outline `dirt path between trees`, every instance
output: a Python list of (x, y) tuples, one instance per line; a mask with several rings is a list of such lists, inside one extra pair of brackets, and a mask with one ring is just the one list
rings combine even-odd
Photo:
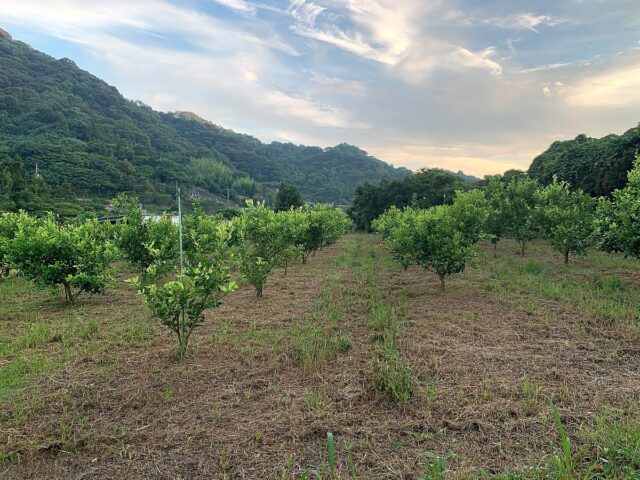
[[(327, 463), (326, 432), (332, 431), (336, 440), (337, 469), (341, 479), (418, 479), (424, 472), (421, 456), (428, 451), (443, 456), (452, 451), (453, 478), (467, 478), (480, 468), (489, 473), (538, 463), (558, 440), (550, 404), (555, 404), (570, 432), (611, 410), (622, 417), (639, 414), (640, 356), (637, 339), (613, 327), (600, 326), (560, 304), (536, 311), (510, 303), (484, 289), (475, 269), (450, 281), (446, 293), (440, 293), (436, 277), (414, 267), (405, 272), (391, 262), (376, 237), (350, 234), (303, 265), (292, 265), (286, 278), (278, 271), (269, 280), (261, 300), (247, 287), (228, 297), (222, 307), (208, 313), (206, 325), (194, 333), (187, 361), (176, 364), (174, 339), (158, 326), (148, 341), (114, 346), (106, 354), (81, 356), (38, 381), (29, 391), (0, 405), (0, 449), (14, 456), (0, 465), (0, 477), (8, 479), (124, 479), (292, 479)], [(383, 393), (372, 388), (372, 346), (360, 269), (362, 255), (373, 255), (377, 287), (389, 305), (400, 295), (405, 296), (398, 347), (414, 374), (414, 396), (405, 405), (396, 405)], [(349, 340), (305, 368), (300, 360), (306, 346), (344, 336)]]

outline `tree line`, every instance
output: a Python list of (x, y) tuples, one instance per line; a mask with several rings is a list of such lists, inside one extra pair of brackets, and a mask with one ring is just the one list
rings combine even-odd
[[(175, 181), (186, 187), (202, 188), (213, 195), (231, 199), (241, 205), (246, 197), (268, 198), (282, 180), (296, 185), (309, 200), (316, 202), (348, 203), (356, 186), (367, 180), (378, 181), (384, 177), (399, 178), (409, 174), (408, 170), (395, 168), (352, 146), (346, 145), (324, 148), (274, 142), (266, 144), (253, 137), (222, 128), (188, 112), (159, 113), (141, 102), (127, 100), (113, 87), (79, 68), (69, 59), (58, 60), (35, 50), (21, 42), (2, 37), (0, 41), (0, 156), (5, 154), (20, 162), (24, 170), (33, 173), (38, 163), (42, 177), (55, 190), (67, 183), (77, 197), (109, 199), (121, 192), (133, 192), (147, 204), (165, 205), (171, 202)], [(54, 196), (50, 209), (60, 201), (60, 197)]]
[(394, 257), (406, 268), (413, 263), (438, 275), (443, 291), (446, 277), (463, 271), (471, 258), (478, 254), (478, 242), (483, 239), (490, 240), (495, 246), (504, 237), (510, 237), (519, 242), (521, 255), (525, 255), (526, 243), (535, 238), (544, 238), (563, 258), (567, 265), (571, 256), (585, 256), (590, 248), (594, 247), (606, 252), (618, 252), (640, 259), (640, 156), (637, 156), (625, 187), (613, 191), (611, 198), (603, 197), (596, 199), (579, 189), (572, 189), (568, 182), (554, 178), (548, 186), (542, 186), (537, 180), (523, 176), (513, 176), (507, 179), (499, 175), (486, 178), (482, 188), (457, 192), (451, 205), (440, 205), (425, 209), (413, 204), (403, 209), (393, 206), (372, 223), (372, 228), (383, 237)]
[(169, 217), (153, 220), (145, 217), (138, 197), (122, 194), (112, 201), (117, 212), (124, 216), (117, 224), (77, 218), (67, 223), (60, 223), (54, 215), (35, 217), (23, 211), (0, 214), (0, 279), (13, 272), (32, 281), (37, 287), (61, 289), (68, 304), (73, 303), (80, 295), (105, 293), (115, 280), (115, 261), (124, 260), (139, 272), (130, 282), (144, 297), (152, 315), (169, 328), (177, 337), (180, 357), (184, 357), (191, 331), (203, 322), (205, 310), (219, 305), (224, 295), (235, 290), (239, 281), (251, 285), (259, 298), (263, 295), (267, 280), (277, 267), (285, 267), (297, 258), (304, 263), (316, 252), (336, 242), (340, 236), (351, 228), (351, 221), (342, 210), (326, 205), (305, 206), (276, 212), (262, 204), (249, 201), (247, 207), (231, 220), (219, 215), (208, 215), (196, 204), (193, 213), (185, 216), (181, 226), (174, 224)]

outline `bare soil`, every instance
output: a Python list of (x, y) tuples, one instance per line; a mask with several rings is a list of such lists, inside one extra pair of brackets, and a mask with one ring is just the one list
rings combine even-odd
[[(455, 453), (453, 464), (458, 478), (467, 478), (480, 468), (489, 473), (538, 463), (558, 440), (550, 405), (554, 402), (570, 432), (595, 421), (598, 414), (611, 410), (622, 416), (638, 415), (640, 401), (640, 352), (637, 335), (577, 314), (567, 305), (550, 303), (536, 311), (506, 301), (503, 296), (483, 289), (478, 268), (448, 281), (447, 291), (441, 294), (437, 277), (414, 267), (405, 272), (380, 257), (376, 284), (389, 302), (402, 293), (408, 298), (398, 345), (417, 378), (413, 398), (401, 407), (371, 387), (372, 344), (366, 319), (367, 311), (356, 272), (334, 261), (343, 250), (351, 248), (354, 236), (349, 236), (302, 264), (291, 265), (285, 278), (279, 270), (269, 280), (261, 300), (247, 287), (226, 298), (223, 307), (210, 312), (205, 326), (193, 334), (188, 359), (182, 364), (175, 361), (175, 340), (159, 327), (148, 342), (115, 345), (99, 357), (89, 354), (40, 379), (29, 392), (43, 401), (31, 403), (27, 413), (15, 419), (16, 399), (0, 405), (0, 450), (20, 453), (20, 459), (0, 466), (1, 479), (218, 479), (298, 478), (304, 470), (326, 462), (326, 431), (334, 432), (340, 474), (348, 479), (350, 462), (361, 479), (420, 479), (419, 457), (425, 452)], [(351, 341), (351, 349), (315, 369), (304, 371), (291, 355), (290, 328), (308, 315), (329, 279), (337, 279), (347, 301), (342, 328)], [(100, 300), (107, 309), (127, 308), (143, 316), (142, 300), (132, 294), (123, 294), (120, 305), (111, 296)], [(363, 235), (364, 243), (374, 242), (381, 257), (386, 254), (376, 238)]]

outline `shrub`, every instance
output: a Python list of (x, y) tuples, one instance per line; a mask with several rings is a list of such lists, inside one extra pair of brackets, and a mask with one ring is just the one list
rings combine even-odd
[(195, 328), (204, 322), (204, 311), (209, 308), (214, 308), (220, 305), (222, 296), (235, 290), (238, 286), (231, 280), (230, 271), (231, 262), (230, 253), (230, 246), (232, 227), (229, 222), (221, 222), (216, 225), (215, 230), (209, 230), (204, 234), (196, 229), (190, 230), (191, 242), (184, 256), (184, 267), (181, 272), (177, 266), (175, 257), (173, 262), (175, 271), (173, 280), (165, 281), (159, 269), (153, 264), (147, 268), (147, 282), (143, 283), (138, 277), (129, 280), (144, 297), (153, 317), (157, 319), (177, 336), (179, 359), (185, 357), (190, 336)]
[(411, 264), (416, 264), (438, 275), (443, 291), (445, 287), (445, 277), (463, 271), (467, 263), (476, 253), (476, 244), (480, 237), (488, 212), (482, 191), (459, 192), (453, 205), (433, 207), (427, 210), (410, 208), (400, 211), (394, 208), (374, 222), (374, 229), (379, 230), (386, 239), (393, 255), (406, 268)]
[(17, 222), (20, 217), (20, 214), (10, 213), (4, 213), (0, 215), (0, 279), (1, 279), (9, 274), (11, 267), (9, 255), (10, 246), (17, 229)]
[(559, 182), (554, 178), (553, 183), (539, 191), (538, 219), (543, 237), (559, 252), (564, 256), (564, 263), (568, 264), (570, 255), (584, 256), (592, 242), (595, 200), (581, 191), (571, 191), (569, 184), (565, 182)]
[(516, 178), (509, 182), (505, 187), (504, 216), (506, 223), (506, 232), (520, 243), (521, 251), (521, 255), (524, 256), (526, 242), (535, 238), (538, 230), (535, 218), (539, 186), (536, 180), (525, 178), (518, 179)]
[(61, 285), (64, 289), (66, 301), (71, 303), (82, 293), (96, 294), (103, 293), (113, 278), (108, 266), (116, 255), (116, 250), (110, 238), (109, 226), (94, 220), (88, 220), (78, 225), (59, 226), (51, 215), (39, 221), (25, 214), (20, 214), (17, 220), (17, 229), (9, 250), (10, 261), (20, 274), (30, 279), (38, 286), (54, 286)]
[(168, 266), (178, 255), (177, 227), (171, 221), (164, 219), (153, 220), (144, 218), (142, 207), (136, 197), (121, 194), (112, 202), (118, 213), (124, 214), (124, 218), (118, 225), (116, 231), (116, 243), (119, 249), (124, 255), (131, 265), (143, 272), (154, 263), (157, 269), (163, 269), (162, 265)]
[(257, 298), (262, 296), (267, 277), (272, 270), (282, 262), (287, 248), (287, 239), (281, 235), (280, 224), (277, 220), (276, 213), (262, 204), (254, 204), (248, 201), (248, 208), (244, 210), (242, 214), (234, 220), (234, 224), (237, 229), (238, 243), (239, 269), (244, 279), (255, 288)]
[(628, 173), (628, 183), (626, 187), (613, 192), (613, 202), (603, 198), (598, 205), (594, 230), (596, 241), (600, 249), (609, 252), (618, 251), (635, 258), (640, 258), (640, 200), (640, 155), (635, 159), (634, 168)]

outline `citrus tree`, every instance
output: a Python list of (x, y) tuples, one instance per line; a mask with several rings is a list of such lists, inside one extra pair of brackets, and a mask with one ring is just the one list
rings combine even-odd
[[(224, 295), (234, 291), (237, 287), (236, 283), (231, 279), (230, 270), (232, 263), (231, 251), (232, 225), (226, 221), (220, 221), (205, 234), (193, 227), (189, 232), (190, 240), (184, 252), (184, 264), (182, 268), (178, 265), (178, 258), (174, 259), (174, 272), (168, 279), (154, 263), (147, 268), (147, 275), (144, 282), (138, 277), (129, 280), (144, 297), (153, 318), (158, 320), (177, 336), (178, 348), (178, 356), (182, 360), (186, 355), (189, 340), (194, 329), (203, 323), (205, 310), (219, 306)], [(154, 256), (158, 253), (150, 246), (150, 254)]]
[(9, 252), (11, 242), (15, 234), (17, 227), (17, 220), (20, 218), (20, 214), (10, 213), (0, 214), (0, 279), (1, 279), (9, 274), (11, 267)]
[(526, 178), (515, 178), (506, 185), (504, 192), (505, 196), (504, 203), (504, 217), (506, 225), (506, 233), (519, 242), (522, 256), (525, 254), (525, 243), (535, 238), (538, 232), (538, 226), (536, 220), (536, 209), (538, 198), (539, 185), (537, 181), (524, 177)]
[(136, 197), (125, 194), (121, 194), (112, 201), (116, 212), (125, 216), (116, 229), (116, 243), (119, 249), (131, 265), (144, 272), (150, 265), (155, 264), (157, 269), (164, 265), (168, 266), (178, 255), (177, 227), (169, 219), (145, 219), (141, 205)]
[(116, 256), (117, 251), (111, 240), (109, 225), (103, 224), (94, 219), (85, 221), (76, 225), (59, 225), (51, 215), (43, 219), (36, 219), (22, 212), (17, 218), (15, 235), (10, 244), (8, 255), (12, 266), (17, 269), (19, 274), (31, 280), (38, 286), (62, 286), (67, 303), (73, 303), (78, 296), (84, 293), (93, 294), (104, 293), (113, 278), (109, 265)]
[(496, 175), (488, 178), (484, 190), (487, 201), (488, 211), (488, 217), (485, 227), (485, 231), (488, 238), (494, 246), (494, 250), (497, 249), (497, 245), (504, 235), (507, 225), (507, 218), (505, 206), (505, 184), (502, 180), (501, 176)]
[(633, 169), (628, 174), (628, 183), (624, 188), (614, 191), (612, 195), (613, 200), (601, 199), (598, 204), (594, 228), (594, 236), (600, 249), (609, 252), (618, 251), (635, 258), (640, 258), (640, 156), (636, 156)]
[(593, 233), (594, 213), (596, 201), (590, 196), (580, 190), (572, 191), (569, 184), (558, 180), (554, 178), (552, 183), (539, 191), (538, 221), (542, 235), (555, 249), (563, 255), (565, 264), (568, 264), (570, 255), (584, 256), (593, 240)]
[(484, 194), (478, 190), (469, 192), (458, 192), (453, 205), (431, 207), (427, 210), (412, 208), (401, 210), (393, 209), (383, 215), (373, 223), (373, 228), (384, 236), (394, 257), (406, 268), (413, 263), (438, 275), (442, 291), (444, 291), (446, 277), (464, 270), (469, 260), (477, 254), (476, 244), (481, 237), (488, 213)]
[(308, 219), (307, 224), (307, 228), (301, 243), (303, 244), (302, 258), (304, 264), (310, 255), (325, 247), (333, 244), (352, 227), (352, 223), (348, 215), (342, 210), (329, 205), (319, 204), (308, 208), (306, 211)]
[(284, 275), (286, 276), (289, 262), (300, 257), (303, 253), (305, 235), (309, 227), (309, 217), (305, 208), (293, 208), (292, 209), (277, 212), (275, 217), (281, 237), (282, 244), (280, 263), (284, 268)]
[(276, 212), (268, 208), (262, 203), (255, 204), (249, 200), (248, 208), (244, 210), (240, 216), (234, 219), (234, 224), (237, 229), (239, 269), (244, 279), (255, 288), (257, 298), (262, 296), (265, 283), (268, 276), (273, 269), (282, 263), (286, 255), (287, 241), (280, 230), (281, 224), (277, 220)]
[(384, 238), (391, 253), (393, 258), (401, 264), (405, 270), (412, 264), (416, 264), (415, 254), (416, 250), (415, 239), (416, 241), (417, 222), (420, 221), (421, 213), (425, 211), (414, 207), (407, 207), (401, 210), (394, 206), (372, 222), (372, 229)]

